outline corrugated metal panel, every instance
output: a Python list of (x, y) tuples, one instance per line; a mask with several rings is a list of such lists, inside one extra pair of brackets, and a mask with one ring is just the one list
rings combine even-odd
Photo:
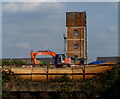
[(69, 26), (67, 27), (72, 26), (86, 26), (86, 12), (66, 12), (66, 26)]

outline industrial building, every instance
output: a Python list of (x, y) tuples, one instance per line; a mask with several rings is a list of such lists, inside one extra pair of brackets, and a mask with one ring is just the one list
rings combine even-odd
[[(65, 46), (66, 56), (72, 58), (76, 59), (77, 58), (86, 58), (87, 56), (87, 33), (86, 18), (86, 12), (66, 12), (66, 33), (64, 37), (65, 42)], [(74, 61), (74, 63), (78, 63), (78, 59), (77, 61)]]
[(112, 62), (118, 64), (120, 64), (120, 57), (116, 56), (117, 57), (97, 57), (97, 61), (101, 61)]

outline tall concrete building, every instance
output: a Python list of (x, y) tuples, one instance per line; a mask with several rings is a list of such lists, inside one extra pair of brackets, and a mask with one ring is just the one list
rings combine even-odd
[[(87, 34), (86, 19), (86, 12), (66, 12), (66, 34), (64, 38), (65, 40), (65, 44), (66, 56), (73, 58), (77, 58), (76, 57), (80, 59), (81, 58), (86, 58), (87, 56)], [(79, 62), (77, 61), (76, 61), (77, 63)]]

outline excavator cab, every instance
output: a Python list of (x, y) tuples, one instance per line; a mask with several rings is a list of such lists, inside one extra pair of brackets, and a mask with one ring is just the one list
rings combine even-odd
[(65, 57), (65, 54), (57, 54), (55, 58), (55, 62), (54, 63), (56, 67), (57, 68), (70, 65), (70, 62), (68, 62), (68, 58)]
[(64, 63), (65, 57), (65, 55), (63, 54), (57, 54), (55, 58), (55, 64), (59, 64)]

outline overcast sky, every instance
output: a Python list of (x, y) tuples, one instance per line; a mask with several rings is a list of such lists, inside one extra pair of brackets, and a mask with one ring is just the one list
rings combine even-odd
[(64, 42), (63, 35), (66, 31), (64, 30), (66, 30), (65, 25), (66, 27), (66, 12), (76, 12), (86, 11), (87, 15), (87, 28), (88, 50), (88, 58), (92, 59), (96, 59), (97, 57), (104, 56), (117, 56), (118, 54), (118, 7), (117, 3), (108, 3), (102, 2), (104, 3), (95, 2), (97, 3), (91, 2), (87, 3), (75, 2), (77, 3), (69, 2), (66, 3), (64, 2), (49, 3), (45, 2), (41, 2), (37, 3), (3, 3), (2, 6), (2, 48), (3, 58), (11, 58), (30, 57), (29, 53), (31, 49), (32, 50), (39, 50), (37, 49), (46, 50), (51, 50), (57, 53), (64, 53)]

